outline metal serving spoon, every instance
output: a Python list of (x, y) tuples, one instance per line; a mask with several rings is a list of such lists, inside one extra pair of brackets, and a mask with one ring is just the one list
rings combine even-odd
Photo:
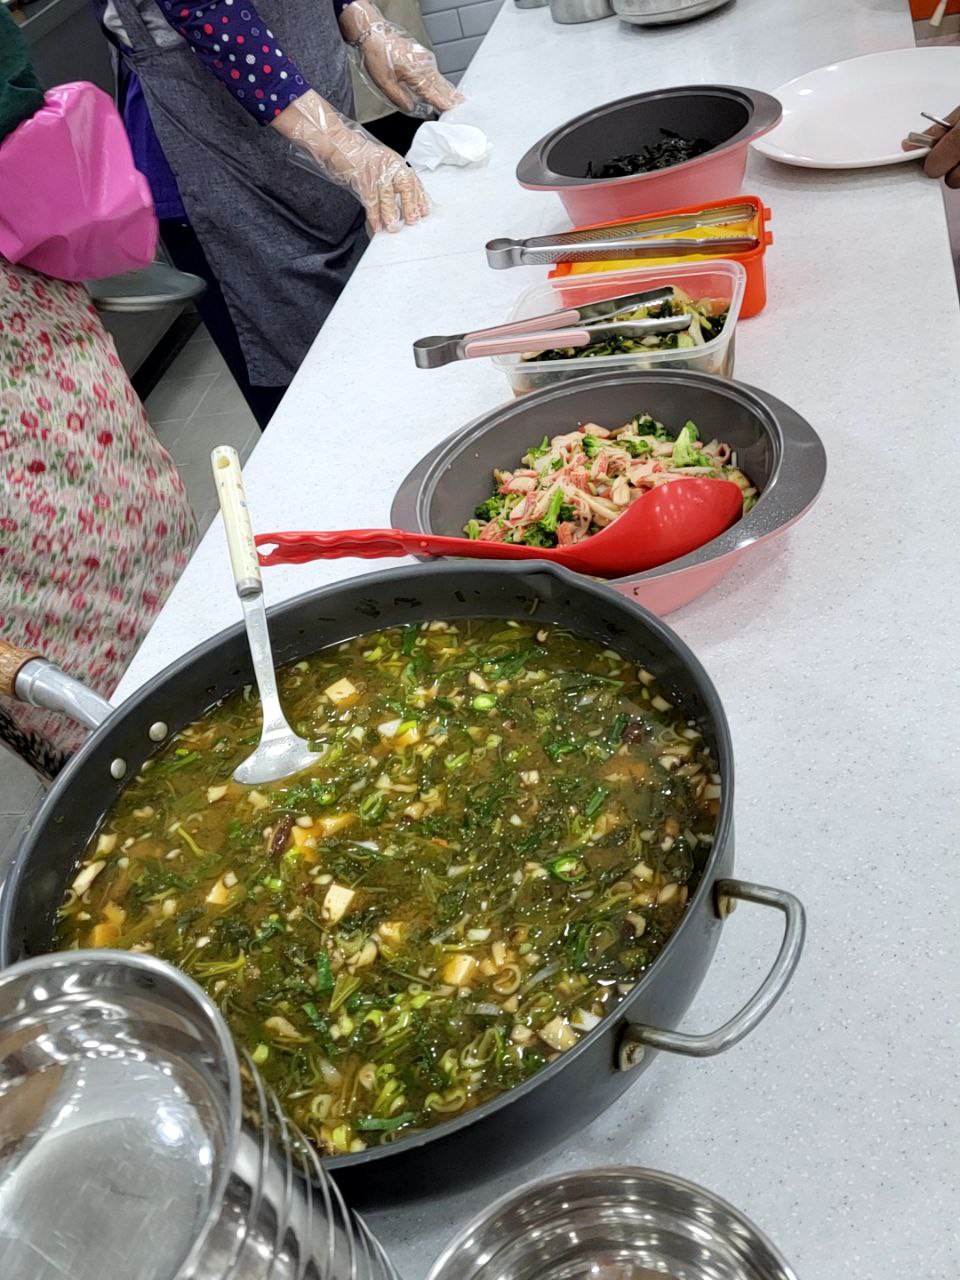
[(261, 703), (263, 721), (261, 739), (256, 751), (235, 769), (233, 779), (246, 786), (277, 781), (305, 770), (320, 758), (291, 728), (280, 705), (263, 596), (262, 578), (243, 485), (238, 454), (232, 447), (217, 446), (210, 455), (237, 592), (240, 599)]
[(606, 578), (620, 577), (654, 568), (691, 552), (723, 533), (742, 515), (743, 497), (740, 488), (729, 480), (695, 477), (660, 484), (636, 500), (606, 528), (579, 543), (550, 549), (390, 529), (267, 533), (256, 536), (256, 546), (275, 549), (261, 552), (260, 563), (266, 566), (348, 556), (375, 558), (411, 555), (441, 555), (488, 559), (547, 559), (579, 572)]

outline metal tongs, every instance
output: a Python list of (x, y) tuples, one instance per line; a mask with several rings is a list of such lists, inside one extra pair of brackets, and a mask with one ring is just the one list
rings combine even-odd
[(685, 239), (653, 238), (674, 235), (684, 231), (747, 220), (756, 216), (756, 208), (747, 204), (659, 218), (644, 218), (605, 227), (590, 228), (521, 240), (501, 238), (490, 241), (486, 247), (488, 263), (492, 268), (501, 269), (524, 265), (547, 265), (563, 262), (688, 256), (707, 252), (713, 255), (747, 252), (760, 246), (759, 238), (749, 236)]
[[(920, 148), (930, 149), (939, 141), (928, 132), (919, 132), (911, 131), (907, 136), (907, 141)], [(947, 131), (953, 130), (954, 126), (947, 120), (927, 112), (921, 111), (921, 116)], [(935, 25), (932, 20), (930, 25)]]
[(415, 362), (419, 368), (433, 369), (458, 360), (499, 355), (533, 353), (555, 348), (580, 347), (610, 336), (635, 337), (686, 330), (693, 321), (690, 314), (627, 320), (617, 318), (642, 306), (652, 306), (670, 299), (675, 295), (672, 285), (622, 296), (463, 334), (423, 337), (413, 344)]

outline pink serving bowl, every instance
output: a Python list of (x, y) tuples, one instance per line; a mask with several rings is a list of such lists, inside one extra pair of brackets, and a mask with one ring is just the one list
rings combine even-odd
[[(781, 103), (765, 93), (734, 86), (695, 85), (645, 92), (605, 104), (566, 122), (535, 144), (518, 164), (517, 179), (524, 188), (556, 192), (575, 226), (723, 199), (741, 193), (750, 143), (779, 124), (782, 113)], [(664, 129), (688, 139), (704, 139), (714, 144), (705, 154), (665, 169), (618, 178), (601, 179), (586, 177), (589, 165), (601, 166), (620, 155), (631, 154), (662, 139)]]
[(608, 427), (620, 426), (639, 412), (649, 412), (674, 433), (689, 419), (696, 423), (704, 440), (716, 437), (733, 445), (739, 465), (761, 491), (753, 510), (717, 538), (685, 556), (648, 571), (610, 580), (608, 584), (662, 617), (705, 593), (755, 546), (783, 532), (810, 508), (819, 494), (826, 474), (826, 454), (817, 433), (798, 413), (765, 392), (708, 374), (673, 369), (654, 372), (619, 372), (585, 376), (535, 391), (485, 414), (444, 441), (417, 464), (397, 491), (390, 518), (394, 528), (457, 536), (477, 505), (490, 495), (494, 468), (514, 467), (525, 450), (546, 435), (551, 436), (574, 429), (578, 423), (592, 421)]

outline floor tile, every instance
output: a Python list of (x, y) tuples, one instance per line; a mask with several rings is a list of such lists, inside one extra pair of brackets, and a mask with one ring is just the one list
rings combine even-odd
[(14, 755), (4, 747), (0, 747), (0, 816), (17, 816), (30, 811), (41, 788), (37, 777), (33, 770), (18, 757)]
[(209, 467), (209, 454), (214, 447), (221, 444), (234, 446), (242, 456), (252, 448), (252, 436), (254, 432), (259, 435), (255, 424), (244, 418), (229, 414), (208, 415), (204, 412), (198, 412), (183, 425), (176, 438), (172, 452), (178, 466), (189, 466), (200, 463)]
[(218, 513), (218, 509), (211, 508), (201, 512), (197, 513), (197, 523), (199, 535), (202, 539)]
[(194, 512), (204, 512), (211, 509), (218, 502), (210, 466), (206, 461), (179, 465), (179, 471)]
[(219, 375), (215, 372), (186, 378), (175, 378), (167, 374), (148, 397), (145, 405), (150, 422), (159, 422), (171, 420), (187, 420), (194, 412)]
[(252, 427), (256, 425), (255, 421), (238, 386), (230, 373), (226, 371), (217, 377), (213, 385), (205, 395), (199, 410), (203, 415), (232, 414)]
[(218, 375), (226, 369), (223, 359), (213, 343), (209, 342), (188, 342), (179, 353), (165, 376), (172, 379), (200, 376)]
[(0, 876), (2, 876), (5, 869), (5, 864), (9, 855), (12, 851), (9, 847), (20, 820), (19, 816), (0, 815)]
[(171, 419), (162, 421), (155, 421), (151, 423), (154, 432), (160, 442), (167, 451), (172, 453), (176, 440), (186, 424), (186, 419)]
[(0, 815), (0, 883), (2, 883), (7, 867), (18, 845), (21, 833), (26, 827), (27, 819), (26, 815)]

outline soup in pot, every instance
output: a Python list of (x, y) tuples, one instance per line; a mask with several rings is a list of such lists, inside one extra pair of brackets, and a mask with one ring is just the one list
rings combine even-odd
[(180, 967), (207, 990), (290, 1114), (325, 1154), (357, 1151), (442, 1122), (510, 1088), (575, 1046), (640, 979), (677, 927), (712, 843), (722, 784), (699, 727), (659, 687), (654, 674), (561, 628), (517, 621), (457, 620), (381, 630), (319, 652), (278, 672), (281, 697), (292, 724), (323, 754), (307, 774), (255, 789), (234, 783), (231, 773), (259, 739), (260, 713), (255, 690), (246, 688), (176, 735), (143, 768), (104, 819), (59, 913), (59, 946), (115, 946), (149, 952)]

